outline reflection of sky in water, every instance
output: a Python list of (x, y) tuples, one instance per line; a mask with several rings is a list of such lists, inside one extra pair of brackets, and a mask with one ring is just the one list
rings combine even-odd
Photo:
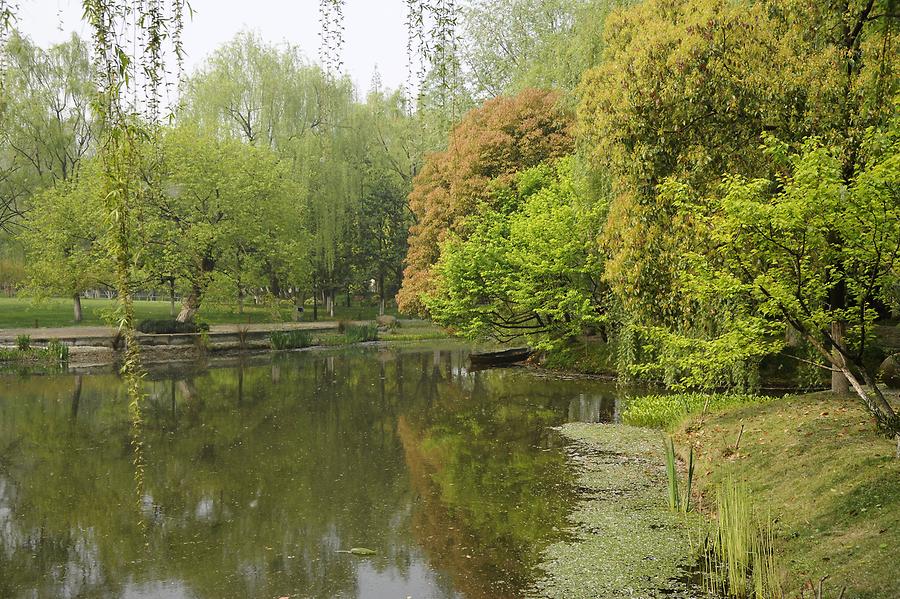
[[(378, 599), (397, 598), (404, 599), (408, 597), (415, 599), (462, 599), (463, 596), (453, 591), (449, 582), (445, 577), (441, 578), (430, 568), (426, 560), (418, 554), (405, 573), (392, 569), (378, 571), (368, 562), (363, 561), (356, 567), (356, 575), (358, 591), (356, 595), (350, 595), (346, 597), (356, 597), (360, 599)], [(414, 589), (416, 594), (412, 595), (410, 589)]]
[(121, 599), (195, 599), (197, 596), (180, 581), (154, 581), (156, 582), (138, 584), (132, 583), (128, 583), (124, 588), (121, 595)]
[[(146, 480), (144, 496), (136, 499), (124, 397), (114, 375), (57, 375), (23, 378), (0, 376), (0, 387), (11, 391), (0, 396), (0, 597), (120, 597), (135, 598), (280, 597), (398, 599), (507, 599), (520, 596), (542, 545), (564, 525), (568, 494), (563, 456), (546, 430), (565, 421), (606, 422), (616, 417), (617, 389), (602, 382), (546, 378), (524, 368), (468, 371), (466, 351), (455, 345), (435, 350), (356, 349), (259, 357), (224, 368), (177, 370), (149, 374), (144, 420)], [(354, 547), (372, 547), (378, 554), (367, 558), (336, 552)]]

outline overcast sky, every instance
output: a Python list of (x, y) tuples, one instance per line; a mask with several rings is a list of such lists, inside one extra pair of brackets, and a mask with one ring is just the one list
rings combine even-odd
[[(183, 37), (186, 53), (186, 68), (189, 73), (216, 48), (243, 29), (255, 30), (266, 40), (274, 43), (287, 42), (300, 47), (310, 60), (317, 60), (319, 40), (318, 0), (189, 0), (194, 12), (193, 18), (185, 23)], [(406, 76), (405, 0), (345, 0), (345, 27), (344, 68), (362, 91), (368, 89), (376, 64), (384, 85), (395, 88), (403, 84)], [(81, 19), (82, 0), (20, 0), (18, 28), (42, 46), (65, 40), (73, 30), (86, 38), (89, 31)]]

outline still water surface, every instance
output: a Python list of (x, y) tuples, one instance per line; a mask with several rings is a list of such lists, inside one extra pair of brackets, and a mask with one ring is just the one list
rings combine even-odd
[[(123, 389), (114, 374), (0, 375), (0, 597), (246, 598), (263, 597), (466, 599), (518, 597), (533, 578), (542, 547), (558, 538), (572, 504), (572, 480), (559, 444), (548, 428), (570, 420), (598, 421), (614, 418), (616, 389), (597, 381), (548, 379), (523, 368), (468, 372), (466, 349), (452, 343), (402, 348), (351, 348), (329, 352), (311, 351), (236, 361), (215, 368), (171, 368), (150, 373), (142, 436), (145, 466), (143, 484), (136, 477)], [(374, 557), (359, 557), (336, 551), (363, 546), (378, 551)]]

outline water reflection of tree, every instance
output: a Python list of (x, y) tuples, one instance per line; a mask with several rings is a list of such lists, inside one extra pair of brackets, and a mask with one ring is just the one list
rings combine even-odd
[[(351, 557), (335, 553), (337, 548), (366, 544), (379, 550), (374, 567), (407, 569), (412, 548), (400, 539), (369, 536), (393, 529), (398, 505), (408, 505), (401, 448), (384, 435), (394, 427), (372, 409), (371, 394), (358, 392), (365, 377), (338, 358), (327, 397), (313, 397), (316, 362), (282, 371), (278, 385), (272, 385), (270, 367), (244, 370), (245, 402), (239, 406), (233, 401), (237, 372), (216, 371), (177, 383), (178, 410), (171, 411), (171, 383), (152, 383), (146, 424), (148, 516), (152, 523), (148, 548), (141, 544), (128, 491), (131, 487), (127, 421), (114, 408), (122, 403), (113, 378), (84, 382), (78, 426), (63, 434), (58, 402), (40, 393), (1, 404), (0, 440), (22, 435), (25, 440), (10, 458), (10, 470), (5, 479), (16, 492), (5, 497), (20, 534), (10, 541), (0, 564), (0, 579), (38, 589), (40, 595), (81, 594), (88, 596), (119, 594), (130, 579), (138, 583), (158, 578), (184, 580), (199, 596), (240, 597), (301, 591), (314, 596), (353, 595), (356, 582)], [(84, 547), (94, 559), (73, 559)], [(100, 581), (86, 574), (101, 569)]]
[(452, 356), (446, 356), (444, 372), (437, 368), (424, 403), (428, 409), (412, 411), (398, 420), (398, 434), (402, 442), (411, 480), (419, 500), (413, 515), (413, 532), (435, 566), (452, 574), (455, 585), (469, 597), (518, 597), (531, 576), (541, 548), (563, 527), (569, 493), (566, 472), (560, 453), (542, 451), (546, 427), (560, 423), (559, 396), (551, 392), (542, 397), (528, 378), (519, 376), (502, 377), (490, 372), (467, 376), (466, 385), (452, 384), (452, 379), (461, 377), (460, 368), (452, 369)]
[[(235, 597), (301, 593), (316, 597), (352, 596), (357, 592), (356, 560), (333, 550), (362, 545), (378, 550), (371, 567), (405, 576), (423, 551), (435, 568), (451, 575), (455, 587), (474, 597), (511, 595), (525, 577), (521, 566), (533, 563), (538, 540), (563, 516), (559, 455), (536, 448), (546, 441), (534, 432), (561, 419), (577, 389), (568, 385), (540, 385), (515, 373), (466, 374), (461, 352), (368, 352), (347, 350), (329, 355), (308, 354), (234, 364), (234, 368), (174, 370), (150, 377), (145, 415), (147, 547), (140, 539), (130, 490), (133, 486), (125, 399), (114, 376), (50, 376), (0, 381), (15, 391), (0, 398), (0, 507), (3, 549), (0, 553), (0, 596), (16, 595), (15, 589), (34, 589), (39, 596), (78, 595), (87, 597), (121, 595), (126, 585), (179, 580), (196, 596)], [(446, 584), (434, 593), (453, 596)]]

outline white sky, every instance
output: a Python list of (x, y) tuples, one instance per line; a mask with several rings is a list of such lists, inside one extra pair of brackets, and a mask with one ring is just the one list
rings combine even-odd
[[(189, 0), (195, 16), (184, 24), (183, 41), (186, 53), (186, 70), (188, 74), (219, 46), (244, 28), (258, 32), (264, 40), (274, 43), (288, 42), (301, 48), (309, 60), (317, 60), (319, 44), (319, 0)], [(393, 89), (401, 86), (406, 78), (406, 12), (404, 0), (346, 0), (344, 12), (345, 23), (344, 68), (363, 92), (368, 89), (376, 64), (384, 85)], [(82, 0), (19, 0), (17, 28), (42, 46), (63, 41), (74, 31), (87, 39), (88, 29), (82, 18)]]

